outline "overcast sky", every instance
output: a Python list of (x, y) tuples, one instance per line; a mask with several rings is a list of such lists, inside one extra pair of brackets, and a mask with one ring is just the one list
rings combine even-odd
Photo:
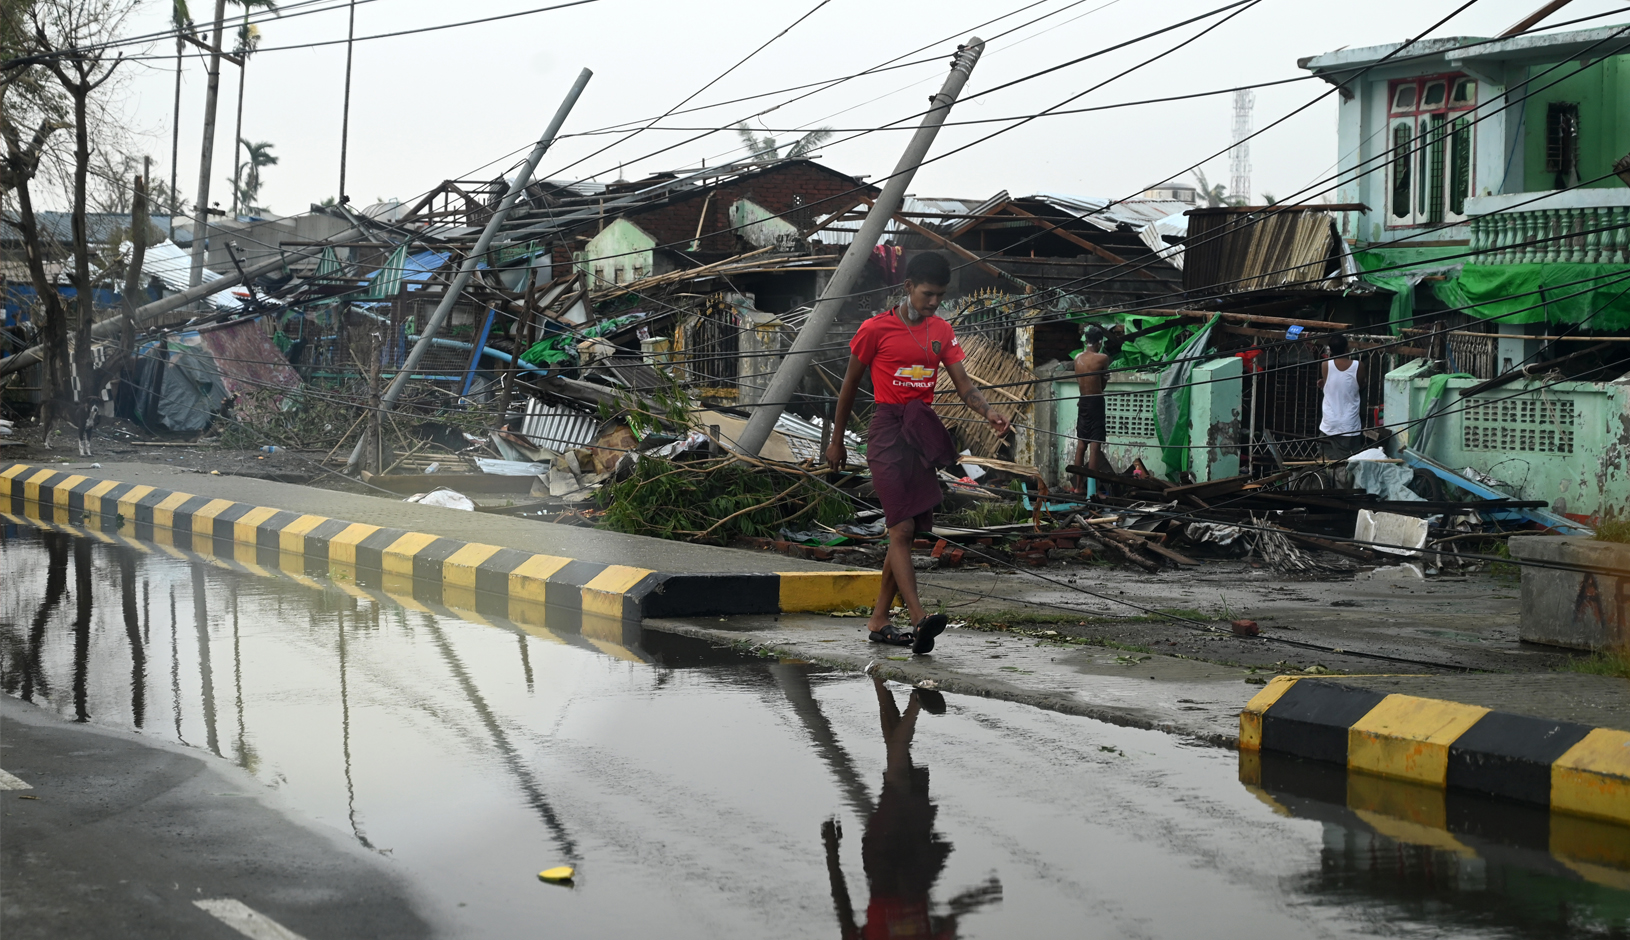
[[(446, 30), (356, 43), (353, 69), (348, 189), (354, 203), (413, 198), (447, 178), (493, 176), (520, 161), (581, 67), (596, 73), (564, 130), (569, 135), (656, 116), (679, 103), (813, 8), (817, 2), (600, 0), (585, 5)], [(700, 131), (750, 118), (768, 128), (805, 129), (829, 125), (843, 130), (821, 150), (821, 161), (851, 174), (886, 175), (906, 142), (907, 132), (850, 133), (903, 119), (906, 129), (945, 76), (947, 57), (963, 38), (976, 33), (991, 40), (964, 97), (1205, 12), (1227, 0), (1053, 0), (1009, 2), (831, 0), (695, 100), (702, 106), (852, 74), (929, 45), (903, 61), (930, 60), (849, 81), (793, 102), (793, 91), (667, 118), (661, 125), (693, 130), (649, 130), (619, 144), (616, 136), (567, 136), (543, 160), (548, 177), (612, 179), (720, 161), (742, 153), (738, 135), (728, 130), (682, 144)], [(1035, 113), (1107, 81), (1066, 108), (1100, 105), (1297, 77), (1297, 58), (1336, 49), (1398, 41), (1420, 31), (1460, 4), (1443, 0), (1264, 0), (1179, 50), (1111, 81), (1117, 74), (1196, 36), (1221, 15), (958, 105), (953, 122)], [(984, 198), (998, 191), (1128, 196), (1221, 150), (1230, 143), (1232, 96), (1041, 118), (921, 168), (911, 189), (916, 194)], [(265, 171), (263, 203), (287, 215), (337, 193), (346, 44), (277, 49), (346, 38), (346, 0), (285, 0), (286, 17), (262, 24), (262, 46), (247, 68), (243, 136), (272, 143), (281, 163)], [(1327, 175), (1336, 160), (1333, 97), (1326, 97), (1252, 142), (1253, 192), (1287, 196)], [(173, 41), (139, 49), (152, 58), (128, 63), (117, 109), (128, 115), (133, 150), (154, 156), (156, 177), (169, 175), (175, 57)], [(549, 0), (357, 0), (357, 37), (536, 9)], [(183, 60), (180, 185), (190, 199), (196, 191), (207, 65), (201, 58)], [(1542, 0), (1481, 0), (1433, 35), (1493, 36), (1540, 5)], [(224, 64), (213, 201), (225, 202), (239, 70)], [(1330, 86), (1304, 81), (1258, 91), (1254, 119), (1259, 128), (1322, 95)], [(162, 31), (168, 22), (169, 0), (146, 0), (130, 21), (129, 36)], [(1007, 125), (989, 123), (945, 128), (931, 154), (944, 154)], [(1625, 5), (1606, 0), (1577, 0), (1551, 20), (1573, 19)], [(1228, 158), (1219, 156), (1204, 167), (1213, 182), (1228, 181)], [(190, 0), (195, 20), (211, 15), (212, 0)], [(1597, 23), (1630, 22), (1627, 13)]]

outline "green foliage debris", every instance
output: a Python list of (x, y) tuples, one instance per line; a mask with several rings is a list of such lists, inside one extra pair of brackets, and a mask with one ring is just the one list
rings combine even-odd
[(808, 475), (776, 471), (732, 457), (682, 463), (651, 457), (640, 457), (631, 475), (602, 489), (599, 498), (606, 511), (600, 526), (618, 532), (723, 545), (739, 537), (773, 537), (784, 526), (808, 528), (818, 524), (830, 526), (849, 520), (854, 510), (847, 500)]

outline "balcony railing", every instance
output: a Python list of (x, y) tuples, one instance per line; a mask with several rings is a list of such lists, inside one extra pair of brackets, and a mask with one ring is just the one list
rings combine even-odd
[(1630, 264), (1630, 189), (1581, 189), (1550, 194), (1519, 193), (1469, 199), (1470, 248), (1477, 253), (1476, 263), (1491, 264), (1549, 263)]

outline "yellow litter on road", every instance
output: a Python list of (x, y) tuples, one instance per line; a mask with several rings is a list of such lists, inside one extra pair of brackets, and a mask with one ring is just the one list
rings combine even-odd
[(560, 866), (539, 872), (538, 878), (545, 882), (555, 884), (565, 884), (571, 882), (575, 874), (575, 869), (570, 866)]

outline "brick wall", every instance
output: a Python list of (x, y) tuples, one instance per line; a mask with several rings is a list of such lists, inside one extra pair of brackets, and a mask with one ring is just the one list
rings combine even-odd
[[(696, 233), (698, 220), (706, 202), (706, 214), (699, 254), (730, 256), (741, 250), (737, 237), (730, 229), (729, 208), (736, 199), (747, 198), (778, 214), (794, 210), (798, 196), (819, 215), (839, 207), (857, 185), (851, 178), (807, 161), (780, 163), (754, 175), (729, 181), (712, 189), (712, 200), (708, 200), (707, 191), (688, 193), (668, 204), (625, 216), (655, 237), (659, 245), (675, 245), (685, 250)], [(867, 186), (866, 194), (874, 197), (878, 189)]]

